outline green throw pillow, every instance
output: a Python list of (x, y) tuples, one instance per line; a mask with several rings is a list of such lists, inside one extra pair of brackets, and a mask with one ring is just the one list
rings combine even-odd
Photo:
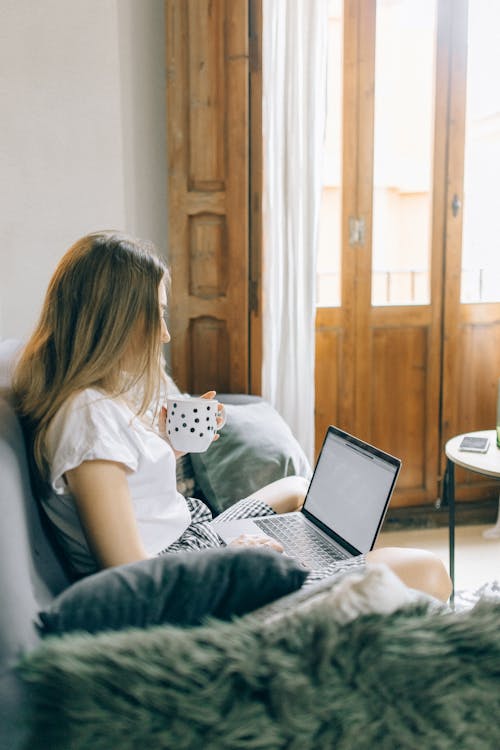
[(214, 513), (220, 513), (236, 501), (245, 497), (267, 484), (286, 476), (298, 475), (310, 478), (311, 467), (303, 451), (286, 423), (277, 411), (266, 401), (240, 405), (225, 404), (227, 422), (220, 433), (220, 438), (204, 453), (190, 454), (197, 483)]

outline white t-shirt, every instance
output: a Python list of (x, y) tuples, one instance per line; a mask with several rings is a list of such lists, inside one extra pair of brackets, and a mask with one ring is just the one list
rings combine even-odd
[(64, 478), (65, 472), (91, 460), (108, 460), (122, 463), (127, 468), (127, 478), (138, 529), (146, 552), (152, 557), (177, 540), (190, 524), (191, 518), (185, 498), (176, 490), (176, 459), (172, 448), (156, 432), (133, 413), (123, 400), (110, 398), (97, 389), (86, 389), (70, 397), (61, 407), (49, 425), (46, 437), (47, 458), (51, 469), (50, 480), (53, 492), (42, 503), (75, 570), (82, 573), (94, 572), (98, 566), (88, 547), (79, 519), (75, 503)]

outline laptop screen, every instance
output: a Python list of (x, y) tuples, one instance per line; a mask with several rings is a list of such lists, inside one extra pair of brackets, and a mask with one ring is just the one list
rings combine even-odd
[(393, 457), (335, 428), (329, 427), (308, 492), (304, 506), (304, 511), (312, 515), (356, 550), (364, 553), (370, 550), (375, 542), (387, 508), (401, 463), (399, 459)]

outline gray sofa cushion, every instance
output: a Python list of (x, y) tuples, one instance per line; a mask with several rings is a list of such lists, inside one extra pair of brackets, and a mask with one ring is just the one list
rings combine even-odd
[(191, 454), (191, 458), (197, 483), (214, 512), (219, 513), (236, 501), (247, 496), (267, 484), (290, 475), (311, 476), (311, 467), (303, 451), (288, 426), (278, 412), (267, 401), (259, 400), (241, 404), (226, 403), (227, 423), (220, 432), (220, 438), (204, 453)]
[(70, 581), (53, 547), (37, 504), (31, 490), (23, 436), (19, 422), (11, 405), (4, 399), (0, 399), (0, 461), (1, 471), (0, 494), (0, 506), (2, 510), (2, 522), (0, 526), (0, 590), (1, 594), (0, 619), (0, 667), (12, 662), (21, 649), (31, 647), (39, 641), (35, 625), (37, 613), (68, 585)]
[(22, 345), (20, 341), (16, 339), (2, 339), (0, 342), (0, 391), (8, 390), (10, 388), (12, 375), (16, 359)]
[[(177, 470), (176, 474), (177, 484), (177, 490), (186, 497), (196, 497), (200, 498), (209, 504), (214, 512), (218, 512), (216, 507), (204, 494), (197, 482), (192, 462), (191, 454), (186, 454), (177, 460)], [(217, 397), (222, 404), (229, 405), (235, 405), (256, 404), (263, 401), (261, 397), (248, 394), (218, 394)], [(169, 385), (168, 390), (169, 393), (180, 393), (180, 391), (172, 379), (168, 378)]]
[(70, 582), (51, 544), (37, 505), (31, 491), (23, 437), (19, 422), (8, 400), (0, 398), (0, 505), (2, 516), (0, 527), (0, 747), (12, 749), (20, 747), (25, 729), (23, 724), (18, 722), (19, 708), (23, 699), (23, 691), (11, 668), (22, 652), (28, 651), (37, 645), (40, 638), (35, 624), (38, 611), (52, 601)]

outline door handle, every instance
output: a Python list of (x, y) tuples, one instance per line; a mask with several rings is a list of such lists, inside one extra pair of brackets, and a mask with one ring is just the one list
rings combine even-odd
[(457, 194), (454, 194), (453, 199), (451, 205), (453, 217), (457, 216), (461, 208), (462, 204)]

